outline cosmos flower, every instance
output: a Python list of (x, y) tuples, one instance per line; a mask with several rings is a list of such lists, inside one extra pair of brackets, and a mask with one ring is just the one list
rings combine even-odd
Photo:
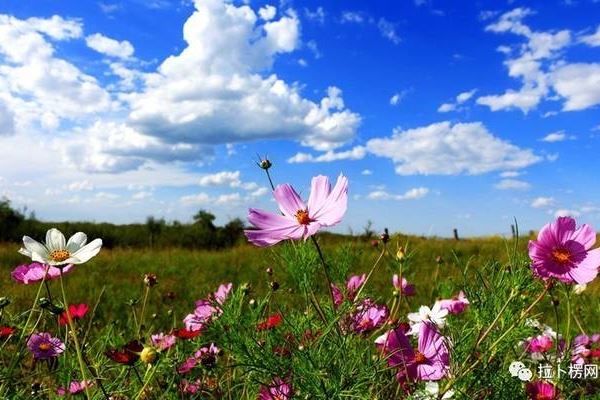
[(188, 339), (192, 339), (199, 336), (201, 334), (201, 330), (189, 330), (186, 328), (182, 328), (178, 329), (175, 329), (172, 333), (175, 337), (186, 340)]
[(596, 233), (590, 226), (585, 224), (576, 229), (576, 221), (570, 217), (560, 217), (554, 222), (546, 225), (540, 230), (537, 240), (529, 241), (529, 255), (532, 261), (531, 267), (535, 275), (544, 279), (555, 278), (566, 283), (586, 284), (594, 280), (597, 275), (600, 264), (600, 248), (591, 250), (596, 240)]
[(366, 273), (361, 275), (357, 275), (351, 276), (348, 280), (346, 284), (347, 296), (350, 301), (354, 300), (355, 296), (360, 288), (365, 282), (366, 278)]
[(27, 236), (23, 237), (24, 248), (19, 249), (20, 253), (32, 259), (32, 261), (54, 266), (60, 266), (70, 264), (81, 264), (86, 262), (96, 255), (100, 251), (102, 244), (102, 240), (98, 238), (86, 245), (87, 235), (81, 232), (76, 233), (66, 241), (65, 237), (58, 229), (52, 228), (46, 232), (46, 240), (44, 244), (40, 243), (33, 239)]
[(389, 309), (384, 305), (375, 304), (371, 299), (366, 298), (356, 307), (356, 311), (350, 315), (350, 328), (357, 333), (363, 333), (371, 331), (383, 325), (389, 316)]
[(558, 390), (552, 383), (541, 380), (526, 383), (525, 390), (529, 399), (534, 400), (554, 400), (559, 398), (559, 394)]
[(283, 319), (281, 315), (282, 314), (277, 313), (270, 316), (264, 321), (258, 324), (257, 326), (257, 330), (270, 330), (280, 325)]
[(261, 247), (270, 246), (287, 239), (298, 240), (302, 238), (306, 239), (314, 234), (322, 227), (328, 227), (338, 224), (347, 210), (347, 190), (348, 182), (346, 176), (340, 175), (332, 190), (328, 177), (319, 175), (312, 179), (310, 196), (306, 205), (291, 185), (287, 184), (280, 185), (272, 192), (283, 215), (250, 208), (248, 220), (257, 229), (244, 231), (246, 236), (251, 243)]
[(65, 310), (59, 317), (59, 324), (64, 325), (68, 324), (68, 318), (70, 317), (73, 321), (81, 319), (87, 314), (89, 308), (87, 304), (82, 303), (78, 305), (74, 304), (69, 305), (68, 310)]
[(435, 325), (430, 322), (424, 322), (420, 326), (417, 349), (413, 349), (408, 338), (401, 329), (396, 329), (388, 332), (376, 339), (375, 343), (382, 352), (388, 358), (388, 363), (391, 367), (398, 368), (397, 378), (401, 383), (407, 380), (419, 380), (436, 381), (442, 379), (447, 376), (449, 369), (449, 351), (446, 340), (438, 331)]
[[(16, 282), (27, 285), (39, 282), (43, 280), (45, 275), (47, 280), (52, 280), (60, 277), (61, 269), (37, 262), (34, 262), (30, 264), (18, 265), (11, 273), (12, 277)], [(73, 265), (67, 265), (62, 269), (63, 275), (69, 272), (73, 269)]]
[(9, 337), (15, 333), (16, 329), (16, 328), (8, 326), (0, 326), (0, 338), (4, 339)]
[(200, 331), (217, 316), (222, 313), (220, 306), (223, 305), (228, 297), (232, 287), (231, 282), (226, 284), (221, 284), (216, 292), (208, 296), (208, 298), (196, 301), (196, 307), (193, 313), (186, 316), (183, 320), (187, 330), (192, 331)]
[(407, 296), (414, 296), (416, 291), (415, 292), (415, 287), (413, 284), (409, 284), (405, 277), (400, 278), (397, 274), (394, 274), (392, 278), (392, 282), (395, 289), (399, 291), (402, 295)]
[(293, 394), (292, 386), (280, 378), (276, 376), (273, 380), (269, 386), (262, 386), (259, 393), (258, 400), (288, 400), (292, 398)]
[(213, 343), (208, 346), (204, 346), (194, 353), (194, 355), (188, 358), (179, 366), (177, 370), (179, 374), (186, 374), (199, 364), (200, 364), (207, 368), (211, 368), (216, 364), (217, 357), (220, 353), (220, 349)]
[(418, 312), (414, 313), (409, 313), (408, 316), (409, 322), (411, 326), (411, 329), (408, 334), (411, 335), (419, 333), (421, 326), (424, 322), (431, 322), (439, 328), (444, 328), (446, 321), (446, 317), (448, 314), (448, 309), (442, 309), (440, 303), (436, 302), (432, 308), (425, 306), (421, 306)]
[(214, 294), (214, 298), (217, 303), (221, 305), (224, 304), (225, 301), (228, 297), (232, 289), (232, 283), (228, 283), (226, 284), (221, 284), (218, 288), (216, 292)]
[(600, 334), (589, 335), (583, 335), (583, 334), (575, 337), (572, 344), (571, 362), (575, 364), (585, 364), (589, 359), (593, 357), (598, 358), (600, 349)]
[(62, 387), (57, 388), (57, 396), (64, 396), (68, 394), (66, 393), (73, 395), (78, 394), (84, 392), (86, 388), (93, 386), (93, 382), (88, 380), (80, 381), (73, 381), (69, 384), (68, 388)]
[(441, 309), (446, 309), (451, 314), (459, 314), (463, 312), (469, 305), (469, 301), (466, 297), (463, 291), (461, 290), (458, 295), (450, 299), (446, 299), (438, 301)]
[(105, 354), (108, 358), (120, 364), (132, 366), (138, 361), (140, 357), (140, 353), (143, 351), (144, 347), (139, 341), (134, 340), (119, 348), (106, 350)]
[(43, 332), (41, 333), (33, 333), (27, 342), (27, 347), (33, 354), (35, 359), (41, 360), (45, 360), (56, 357), (65, 351), (65, 344), (58, 338), (50, 336), (50, 333)]
[(152, 345), (156, 347), (158, 350), (163, 351), (168, 349), (174, 345), (176, 341), (177, 337), (173, 334), (169, 334), (165, 335), (165, 334), (161, 332), (157, 334), (151, 335), (151, 341)]

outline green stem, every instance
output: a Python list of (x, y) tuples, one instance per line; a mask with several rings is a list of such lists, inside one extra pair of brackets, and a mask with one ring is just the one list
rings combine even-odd
[(147, 300), (149, 294), (149, 290), (150, 290), (149, 286), (145, 286), (145, 290), (140, 317), (140, 321), (138, 325), (137, 334), (138, 338), (139, 337), (144, 321), (144, 317)]
[[(68, 312), (68, 303), (63, 281), (63, 271), (61, 267), (60, 272), (60, 283), (64, 306), (66, 307), (67, 315), (67, 319), (72, 338), (75, 345), (81, 376), (81, 378), (84, 382), (86, 380), (85, 367), (85, 363), (84, 363), (81, 350), (77, 336), (74, 323)], [(85, 390), (86, 398), (89, 400), (91, 399), (88, 386), (85, 384)]]
[(359, 299), (360, 295), (361, 294), (363, 289), (366, 285), (369, 280), (383, 257), (386, 251), (386, 245), (384, 244), (383, 248), (379, 256), (371, 268), (364, 282), (360, 287), (358, 291), (355, 296), (355, 299)]

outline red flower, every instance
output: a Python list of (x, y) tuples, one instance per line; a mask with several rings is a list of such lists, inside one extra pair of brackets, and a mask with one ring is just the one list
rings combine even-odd
[(191, 339), (196, 337), (200, 335), (201, 334), (201, 330), (189, 330), (185, 328), (181, 328), (173, 331), (171, 334), (181, 339)]
[(0, 327), (0, 338), (7, 338), (13, 334), (16, 330), (16, 328), (7, 326), (4, 326)]
[(105, 352), (105, 355), (110, 359), (118, 363), (125, 365), (134, 365), (139, 358), (139, 354), (143, 349), (144, 347), (139, 341), (135, 340), (128, 343), (119, 349), (110, 349)]
[(64, 325), (68, 324), (68, 320), (69, 316), (72, 320), (78, 320), (83, 318), (87, 313), (89, 309), (88, 305), (83, 303), (78, 305), (73, 304), (69, 305), (68, 310), (63, 311), (59, 318), (59, 324)]
[(257, 325), (257, 330), (269, 330), (274, 328), (280, 325), (282, 321), (282, 317), (281, 314), (273, 314), (267, 318), (267, 320), (262, 322)]

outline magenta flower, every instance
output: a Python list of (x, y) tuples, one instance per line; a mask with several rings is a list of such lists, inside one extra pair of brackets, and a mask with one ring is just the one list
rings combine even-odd
[(196, 308), (193, 313), (186, 316), (183, 321), (185, 324), (187, 330), (192, 331), (197, 331), (201, 330), (216, 317), (222, 313), (220, 306), (226, 301), (232, 288), (231, 282), (226, 284), (221, 284), (215, 293), (209, 295), (207, 299), (203, 299), (196, 301)]
[(156, 347), (158, 350), (163, 351), (168, 349), (174, 345), (176, 341), (176, 336), (168, 334), (166, 335), (161, 332), (157, 334), (151, 335), (151, 341), (152, 345)]
[(571, 358), (572, 363), (577, 364), (585, 364), (590, 358), (594, 356), (598, 357), (598, 351), (600, 348), (600, 334), (595, 334), (590, 336), (586, 335), (579, 335), (573, 339)]
[(445, 339), (437, 330), (434, 324), (425, 322), (421, 324), (418, 342), (418, 347), (415, 351), (410, 344), (409, 340), (400, 328), (388, 332), (382, 336), (376, 339), (375, 343), (388, 358), (388, 362), (390, 366), (398, 368), (397, 379), (401, 382), (408, 380), (421, 380), (436, 381), (445, 378), (449, 371), (449, 350)]
[(459, 314), (463, 312), (469, 305), (469, 301), (466, 297), (463, 291), (460, 291), (459, 294), (451, 299), (447, 299), (441, 300), (439, 302), (441, 309), (446, 309), (451, 314)]
[(212, 368), (215, 364), (217, 360), (217, 356), (220, 354), (220, 350), (213, 342), (208, 346), (204, 346), (194, 353), (194, 355), (186, 359), (177, 369), (178, 373), (182, 374), (186, 374), (199, 364), (200, 364), (207, 368)]
[(198, 361), (195, 356), (193, 356), (188, 358), (179, 366), (177, 370), (179, 374), (186, 374), (190, 371), (197, 365)]
[(395, 289), (399, 291), (402, 295), (409, 296), (414, 296), (416, 292), (415, 290), (415, 286), (413, 284), (409, 284), (405, 277), (400, 278), (397, 274), (394, 274), (392, 278), (392, 282)]
[(525, 390), (527, 394), (529, 399), (534, 400), (554, 400), (559, 398), (559, 393), (557, 388), (552, 384), (548, 382), (540, 380), (536, 380), (538, 381), (528, 382), (526, 385)]
[(389, 309), (384, 305), (375, 304), (371, 299), (366, 298), (356, 307), (356, 311), (350, 315), (350, 328), (357, 333), (363, 333), (371, 331), (379, 327), (385, 323), (389, 315)]
[(56, 357), (65, 351), (65, 346), (59, 338), (53, 337), (48, 333), (43, 332), (32, 334), (27, 343), (27, 347), (33, 354), (35, 359), (44, 360)]
[(366, 274), (361, 274), (363, 275), (355, 275), (350, 277), (347, 282), (346, 287), (347, 292), (347, 296), (350, 301), (354, 300), (355, 296), (360, 288), (364, 283), (366, 279)]
[(529, 255), (532, 261), (532, 269), (535, 274), (543, 279), (554, 278), (566, 283), (586, 284), (594, 280), (597, 275), (600, 264), (600, 248), (590, 250), (596, 241), (596, 233), (590, 226), (585, 224), (576, 229), (576, 221), (570, 217), (560, 217), (553, 223), (547, 224), (540, 230), (537, 240), (529, 241)]
[(228, 283), (226, 284), (221, 284), (218, 288), (216, 292), (214, 293), (214, 297), (217, 303), (221, 305), (226, 301), (232, 288), (232, 283)]
[(93, 382), (88, 380), (86, 382), (85, 380), (80, 382), (76, 381), (72, 381), (67, 388), (63, 387), (59, 387), (57, 390), (57, 395), (64, 396), (68, 393), (72, 395), (78, 394), (84, 392), (86, 388), (93, 386)]
[(280, 378), (276, 377), (269, 386), (262, 386), (259, 393), (258, 400), (288, 400), (292, 398), (293, 392), (291, 385)]
[(279, 185), (273, 192), (275, 198), (283, 215), (270, 213), (259, 209), (249, 209), (248, 221), (257, 229), (251, 230), (245, 230), (245, 234), (250, 242), (261, 247), (270, 246), (287, 239), (298, 240), (302, 238), (306, 239), (314, 234), (321, 228), (335, 225), (340, 222), (347, 209), (347, 190), (348, 182), (346, 176), (340, 175), (332, 190), (328, 177), (319, 175), (312, 179), (310, 196), (306, 205), (290, 184)]
[[(42, 281), (46, 274), (46, 280), (52, 280), (58, 278), (60, 275), (60, 269), (56, 267), (36, 262), (32, 262), (34, 263), (21, 265), (15, 268), (11, 273), (12, 278), (19, 283), (28, 285)], [(74, 268), (72, 264), (63, 267), (63, 274), (70, 272)]]

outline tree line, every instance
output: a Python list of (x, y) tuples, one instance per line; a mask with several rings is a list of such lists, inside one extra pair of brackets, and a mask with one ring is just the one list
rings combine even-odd
[(148, 217), (145, 223), (119, 224), (87, 222), (49, 222), (39, 221), (33, 212), (28, 214), (26, 210), (19, 210), (13, 207), (8, 199), (0, 199), (0, 242), (20, 242), (23, 236), (27, 235), (39, 240), (45, 238), (45, 234), (48, 229), (54, 227), (62, 231), (68, 236), (78, 231), (85, 232), (90, 239), (97, 238), (102, 238), (105, 247), (150, 247), (154, 248), (171, 247), (179, 247), (199, 249), (217, 249), (232, 246), (243, 239), (244, 222), (237, 218), (231, 220), (223, 226), (214, 225), (215, 216), (208, 211), (200, 210), (193, 217), (193, 223), (184, 223), (177, 221), (167, 221), (162, 218)]

